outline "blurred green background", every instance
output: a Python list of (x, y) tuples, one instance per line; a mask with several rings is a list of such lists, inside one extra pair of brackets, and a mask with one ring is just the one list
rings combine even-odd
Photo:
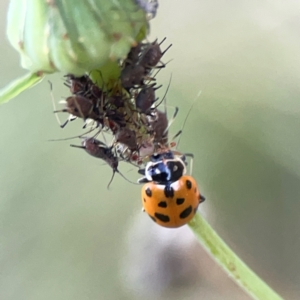
[[(179, 115), (171, 130), (172, 134), (177, 132), (198, 92), (202, 91), (187, 121), (180, 143), (180, 151), (195, 153), (193, 175), (207, 199), (200, 209), (216, 230), (241, 258), (286, 299), (299, 299), (300, 291), (300, 183), (300, 86), (300, 4), (296, 1), (195, 1), (177, 1), (161, 0), (157, 17), (151, 23), (151, 39), (168, 37), (161, 48), (174, 44), (164, 57), (164, 61), (172, 60), (158, 76), (158, 81), (165, 85), (160, 91), (161, 97), (172, 73), (172, 82), (167, 97), (168, 106), (179, 106)], [(157, 248), (162, 247), (169, 233), (173, 235), (174, 231), (160, 228), (150, 222), (145, 226), (140, 224), (148, 217), (140, 213), (140, 187), (131, 185), (116, 174), (110, 190), (105, 189), (112, 172), (108, 166), (68, 145), (79, 141), (48, 142), (49, 139), (68, 137), (78, 133), (82, 124), (79, 120), (61, 130), (54, 118), (48, 83), (45, 79), (41, 84), (27, 91), (10, 102), (0, 107), (1, 140), (0, 173), (0, 299), (146, 299), (150, 288), (139, 287), (147, 292), (142, 296), (123, 280), (130, 272), (122, 268), (124, 261), (132, 265), (140, 260), (154, 263), (158, 257), (146, 246), (153, 232), (155, 236), (166, 235), (157, 244)], [(199, 275), (190, 285), (181, 284), (180, 293), (174, 295), (173, 287), (167, 283), (162, 288), (164, 294), (157, 293), (152, 299), (249, 299), (224, 275), (206, 254), (192, 251), (184, 254), (199, 262)], [(5, 35), (7, 0), (1, 2), (0, 87), (26, 72), (20, 69), (18, 55), (9, 45)], [(68, 95), (60, 74), (49, 78), (54, 86), (56, 100)], [(120, 164), (120, 169), (129, 179), (136, 180), (138, 176), (131, 166)], [(132, 248), (144, 245), (136, 258), (130, 258), (129, 240)], [(178, 234), (174, 241), (185, 244)], [(149, 274), (149, 283), (156, 274)], [(205, 271), (201, 266), (207, 263)], [(211, 275), (219, 273), (216, 279)], [(142, 272), (143, 266), (137, 267)]]

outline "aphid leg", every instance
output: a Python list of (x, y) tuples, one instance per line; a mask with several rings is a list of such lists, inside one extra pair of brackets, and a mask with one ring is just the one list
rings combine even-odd
[(93, 127), (93, 124), (94, 120), (90, 119), (87, 119), (87, 121), (86, 119), (82, 128), (84, 129), (88, 127), (91, 122)]
[(71, 114), (70, 113), (69, 120), (71, 122), (77, 119), (77, 117)]
[(113, 173), (111, 178), (107, 186), (107, 189), (109, 189), (109, 187), (113, 180), (115, 173), (119, 171), (113, 170)]
[(93, 128), (88, 131), (80, 135), (74, 136), (68, 138), (58, 139), (52, 139), (48, 141), (62, 141), (69, 140), (77, 138), (81, 138), (88, 134), (92, 132), (95, 128)]
[(55, 101), (53, 93), (53, 86), (51, 81), (48, 81), (48, 82), (50, 86), (50, 92), (52, 104), (56, 119), (61, 128), (64, 128), (65, 126), (68, 122), (68, 119), (66, 122), (62, 124), (57, 114), (59, 112), (66, 112), (66, 110), (57, 110), (56, 108)]
[[(163, 97), (161, 101), (156, 105), (155, 105), (154, 109), (156, 109), (163, 101), (164, 103), (164, 107), (166, 116), (167, 118), (167, 113), (166, 106), (167, 108), (166, 101), (166, 96), (168, 92), (171, 82), (172, 78), (172, 74), (171, 74), (167, 88)], [(156, 90), (162, 86), (160, 86), (155, 89)]]
[(86, 149), (86, 147), (79, 145), (74, 145), (72, 144), (69, 146), (82, 149)]
[[(178, 107), (175, 107), (175, 110), (173, 115), (171, 119), (169, 120), (167, 128), (165, 129), (163, 134), (166, 134), (168, 131), (170, 127), (174, 121), (177, 115), (179, 110)], [(182, 133), (181, 132), (180, 130), (171, 140), (173, 140), (178, 136)]]
[(158, 74), (162, 69), (163, 68), (152, 68), (152, 70), (150, 70), (150, 72), (151, 74), (153, 70), (156, 69), (156, 73), (151, 77), (155, 78), (156, 78), (156, 77)]
[(172, 137), (171, 141), (173, 142), (170, 142), (170, 147), (172, 148), (176, 146), (177, 144), (174, 140), (182, 134), (182, 130), (180, 130)]
[(115, 173), (117, 173), (124, 179), (128, 182), (132, 184), (133, 184), (137, 185), (139, 183), (133, 182), (125, 177), (118, 169), (114, 169), (113, 172), (113, 174), (107, 186), (107, 189), (109, 189), (109, 187), (113, 180)]
[(126, 180), (126, 181), (135, 185), (137, 185), (139, 184), (128, 179), (118, 170), (115, 171), (120, 175), (122, 176), (120, 177), (124, 177), (122, 178)]
[[(68, 118), (63, 124), (60, 124), (60, 127), (63, 128), (68, 124), (69, 120)], [(57, 114), (56, 113), (56, 115), (57, 115)]]
[[(187, 114), (184, 120), (182, 127), (182, 132), (183, 130), (189, 115), (191, 112), (194, 105), (196, 101), (200, 96), (202, 92), (201, 90), (200, 90), (193, 101)], [(180, 140), (180, 136), (179, 139), (177, 143), (177, 147), (179, 146)]]
[(107, 142), (104, 132), (102, 131), (102, 127), (97, 133), (94, 138), (96, 138), (101, 132), (104, 141), (106, 145), (107, 143)]

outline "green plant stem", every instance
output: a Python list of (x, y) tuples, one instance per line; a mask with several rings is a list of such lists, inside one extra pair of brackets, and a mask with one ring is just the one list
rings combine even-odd
[(2, 104), (6, 102), (15, 97), (25, 90), (32, 87), (33, 86), (42, 80), (43, 76), (42, 73), (38, 72), (39, 73), (28, 73), (12, 82), (7, 86), (4, 88), (0, 90), (0, 104)]
[(189, 226), (197, 237), (199, 241), (227, 273), (230, 276), (234, 279), (236, 283), (244, 289), (253, 299), (270, 300), (280, 300), (284, 299), (281, 297), (274, 291), (260, 278), (237, 256), (217, 234), (202, 216), (198, 212), (190, 223), (189, 221)]

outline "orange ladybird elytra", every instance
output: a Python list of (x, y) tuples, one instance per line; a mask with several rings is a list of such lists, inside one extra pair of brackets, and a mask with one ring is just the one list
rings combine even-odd
[(185, 225), (193, 218), (198, 208), (199, 204), (206, 199), (201, 195), (194, 178), (187, 175), (183, 175), (176, 181), (166, 184), (158, 184), (152, 181), (147, 183), (143, 186), (141, 194), (142, 196), (142, 201), (145, 212), (146, 211), (153, 221), (164, 227), (175, 228)]

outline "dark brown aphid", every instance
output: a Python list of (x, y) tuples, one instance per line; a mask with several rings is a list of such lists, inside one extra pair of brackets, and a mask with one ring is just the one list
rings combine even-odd
[[(81, 118), (86, 119), (91, 115), (94, 109), (94, 105), (92, 101), (89, 99), (83, 96), (79, 95), (74, 95), (69, 97), (65, 100), (66, 104), (65, 108), (60, 110), (56, 110), (56, 107), (54, 98), (52, 90), (52, 83), (49, 81), (51, 92), (51, 96), (54, 112), (56, 116), (57, 120), (60, 125), (61, 128), (64, 128), (68, 122), (73, 120), (77, 117)], [(68, 112), (70, 115), (67, 121), (66, 121), (62, 124), (59, 119), (57, 115), (58, 112)]]
[[(125, 116), (123, 112), (120, 112), (115, 109), (106, 109), (105, 112), (105, 117), (106, 117), (108, 121), (110, 121), (115, 122), (113, 123), (119, 127), (123, 127), (126, 126), (126, 120), (124, 119), (124, 115)], [(113, 129), (109, 126), (108, 126), (106, 124), (104, 124), (111, 129)], [(114, 134), (114, 130), (112, 130), (113, 132)]]
[(166, 65), (162, 63), (160, 67), (156, 65), (161, 61), (162, 56), (166, 53), (166, 51), (173, 45), (171, 44), (162, 52), (160, 48), (160, 45), (164, 42), (166, 38), (165, 38), (158, 44), (156, 39), (153, 43), (148, 44), (148, 46), (144, 49), (140, 59), (140, 65), (148, 69), (151, 68), (158, 67), (162, 68)]
[(89, 88), (92, 83), (92, 82), (88, 75), (84, 75), (80, 77), (77, 77), (71, 74), (67, 74), (69, 75), (65, 75), (66, 79), (66, 81), (64, 84), (68, 87), (69, 87), (71, 93), (75, 95), (84, 95), (88, 92)]
[[(87, 153), (94, 157), (99, 158), (105, 160), (110, 167), (114, 170), (117, 169), (118, 165), (118, 158), (114, 155), (112, 151), (113, 147), (109, 147), (104, 143), (94, 138), (84, 138), (82, 141), (82, 146), (80, 146), (80, 148), (84, 148)], [(73, 146), (74, 148), (74, 145), (70, 145)]]
[(121, 72), (121, 77), (120, 75), (122, 85), (126, 90), (130, 90), (132, 88), (138, 87), (143, 85), (146, 77), (146, 72), (144, 67), (140, 65), (134, 64), (136, 65), (127, 65)]
[[(103, 124), (111, 121), (115, 123), (115, 125), (121, 126), (121, 127), (126, 125), (124, 118), (124, 114), (121, 112), (119, 112), (115, 109), (108, 109), (107, 105), (103, 107), (102, 103), (103, 99), (96, 99), (98, 100), (88, 98), (83, 96), (78, 95), (74, 95), (66, 98), (66, 107), (61, 110), (54, 111), (55, 113), (60, 112), (67, 112), (73, 116), (84, 119), (84, 120), (91, 119), (103, 125), (107, 124)], [(62, 128), (67, 124), (69, 120), (68, 120), (63, 124), (61, 126)], [(105, 123), (104, 120), (109, 120)]]
[(142, 51), (142, 49), (144, 45), (143, 43), (139, 43), (134, 47), (132, 47), (127, 55), (127, 56), (124, 62), (125, 62), (125, 66), (132, 65), (138, 63), (139, 58)]
[(93, 101), (95, 104), (100, 101), (98, 100), (100, 99), (105, 99), (107, 97), (105, 92), (99, 87), (95, 84), (92, 84), (89, 88), (89, 94), (87, 94), (87, 98), (88, 97), (93, 100)]
[(116, 108), (124, 107), (124, 105), (125, 99), (123, 95), (114, 95), (107, 98), (107, 104), (111, 105), (109, 106), (114, 106)]
[[(71, 96), (66, 99), (66, 106), (64, 109), (60, 110), (54, 111), (54, 113), (63, 112), (67, 112), (72, 115), (76, 117), (81, 118), (85, 120), (89, 118), (99, 122), (102, 123), (103, 121), (103, 115), (101, 115), (98, 108), (93, 102), (93, 101), (83, 96), (77, 95), (73, 95), (75, 96)], [(62, 125), (61, 126), (62, 128), (66, 125), (68, 121), (67, 121)]]
[(74, 95), (78, 95), (83, 96), (90, 99), (95, 103), (97, 100), (106, 96), (102, 89), (95, 84), (94, 83), (87, 74), (80, 77), (77, 77), (71, 74), (69, 74), (64, 77), (68, 78), (64, 84), (68, 87), (70, 88), (70, 92)]
[(131, 183), (135, 184), (137, 183), (132, 182), (125, 177), (118, 169), (118, 165), (119, 161), (118, 157), (114, 154), (113, 150), (114, 148), (113, 146), (109, 147), (107, 145), (100, 141), (96, 139), (91, 137), (92, 138), (85, 138), (82, 140), (82, 144), (81, 146), (75, 145), (70, 145), (73, 147), (84, 149), (87, 153), (94, 157), (99, 158), (103, 160), (112, 168), (113, 172), (112, 176), (107, 186), (108, 189), (114, 177), (115, 173), (119, 173), (125, 180)]
[(151, 113), (150, 112), (151, 107), (158, 98), (156, 100), (155, 95), (155, 91), (161, 87), (161, 85), (158, 87), (154, 88), (155, 84), (153, 84), (151, 85), (142, 87), (138, 94), (135, 98), (135, 102), (137, 110), (138, 110), (142, 113), (147, 114)]
[(76, 77), (72, 75), (67, 75), (68, 80), (71, 85), (65, 84), (70, 87), (70, 91), (74, 94), (65, 99), (66, 104), (65, 108), (60, 110), (56, 110), (55, 102), (52, 91), (52, 85), (49, 81), (51, 91), (51, 95), (54, 111), (54, 113), (63, 112), (68, 112), (70, 115), (69, 119), (62, 124), (61, 123), (57, 115), (56, 116), (58, 122), (63, 129), (68, 122), (73, 120), (77, 117), (85, 120), (89, 118), (101, 123), (103, 125), (104, 112), (103, 111), (103, 105), (106, 96), (99, 87), (92, 82), (87, 75), (80, 77)]
[(138, 148), (136, 135), (135, 131), (133, 131), (125, 127), (121, 128), (115, 133), (115, 140), (117, 143), (121, 143), (125, 145), (132, 151), (137, 150)]

